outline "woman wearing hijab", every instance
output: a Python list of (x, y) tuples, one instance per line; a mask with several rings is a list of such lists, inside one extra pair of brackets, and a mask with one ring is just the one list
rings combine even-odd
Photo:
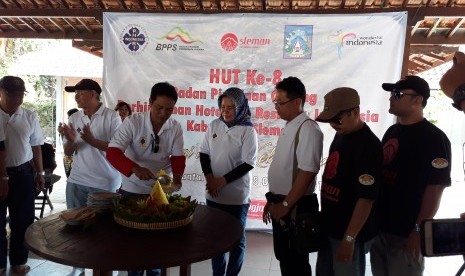
[(221, 116), (210, 124), (200, 149), (200, 159), (202, 170), (206, 179), (206, 197), (207, 205), (227, 212), (239, 219), (243, 227), (243, 234), (240, 243), (229, 252), (229, 261), (226, 269), (226, 254), (212, 258), (213, 276), (231, 276), (239, 274), (244, 259), (246, 243), (245, 228), (250, 199), (250, 189), (252, 178), (251, 171), (254, 167), (257, 156), (257, 135), (251, 120), (251, 114), (247, 99), (241, 89), (233, 87), (227, 89), (218, 99), (218, 104), (221, 111)]

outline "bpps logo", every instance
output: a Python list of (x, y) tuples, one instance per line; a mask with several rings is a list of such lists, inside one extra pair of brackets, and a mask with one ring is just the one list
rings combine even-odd
[[(199, 39), (192, 37), (190, 33), (185, 30), (181, 27), (174, 27), (168, 32), (162, 36), (155, 39), (162, 42), (156, 44), (156, 51), (176, 51), (178, 50), (183, 51), (204, 51), (204, 48), (200, 44), (204, 43)], [(168, 41), (168, 43), (165, 42)]]
[(236, 49), (238, 45), (238, 39), (236, 35), (232, 33), (228, 33), (224, 35), (223, 36), (221, 39), (221, 47), (225, 50), (230, 52)]
[(146, 33), (145, 29), (140, 26), (135, 24), (131, 24), (126, 27), (122, 32), (120, 36), (120, 42), (125, 51), (132, 54), (139, 54), (145, 49), (147, 45), (149, 40)]

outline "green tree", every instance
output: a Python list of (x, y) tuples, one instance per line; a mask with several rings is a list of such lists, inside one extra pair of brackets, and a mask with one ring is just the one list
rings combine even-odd
[[(21, 76), (24, 80), (26, 82), (32, 85), (35, 91), (35, 97), (32, 99), (28, 97), (23, 104), (24, 107), (35, 111), (38, 115), (44, 136), (50, 142), (55, 143), (55, 137), (56, 131), (55, 127), (56, 115), (56, 86), (57, 80), (55, 76), (42, 76), (29, 75), (25, 76)], [(0, 56), (0, 71), (2, 76), (7, 74), (9, 66), (15, 62), (20, 56), (30, 52), (40, 50), (52, 44), (54, 40), (13, 39), (12, 39), (5, 39), (5, 52), (2, 58)]]

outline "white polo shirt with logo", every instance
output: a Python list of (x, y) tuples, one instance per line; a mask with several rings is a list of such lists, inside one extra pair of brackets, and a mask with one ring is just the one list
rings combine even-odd
[[(76, 149), (74, 153), (71, 173), (68, 178), (68, 182), (109, 191), (115, 191), (120, 187), (121, 181), (120, 173), (106, 160), (106, 152), (96, 148), (83, 141), (79, 134), (83, 129), (85, 124), (89, 124), (93, 137), (103, 141), (110, 141), (113, 135), (121, 124), (121, 119), (117, 112), (101, 105), (95, 114), (90, 118), (81, 110), (73, 114), (69, 118), (69, 123), (73, 125), (77, 133), (75, 143)], [(65, 144), (67, 142), (66, 138), (63, 139)]]
[[(139, 165), (148, 169), (155, 175), (162, 169), (169, 174), (171, 174), (171, 165), (170, 156), (181, 156), (184, 154), (183, 149), (183, 133), (180, 123), (170, 117), (164, 124), (158, 133), (159, 139), (159, 149), (155, 154), (152, 150), (152, 142), (154, 134), (149, 112), (134, 114), (125, 119), (123, 123), (110, 142), (109, 147), (114, 147), (123, 151), (127, 157)], [(140, 180), (134, 173), (127, 177), (122, 175), (122, 189), (131, 193), (146, 194), (150, 193), (155, 180)]]
[(31, 146), (36, 146), (44, 144), (44, 139), (37, 115), (33, 112), (20, 106), (15, 113), (11, 116), (0, 109), (0, 124), (2, 125), (5, 137), (5, 147), (6, 151), (5, 164), (6, 167), (15, 167), (25, 163), (33, 159), (33, 154)]
[[(323, 135), (317, 123), (309, 118), (304, 111), (291, 121), (287, 122), (278, 139), (274, 156), (269, 168), (268, 173), (269, 190), (274, 193), (284, 195), (288, 194), (292, 187), (293, 166), (294, 160), (294, 152), (297, 156), (298, 168), (304, 171), (318, 173), (322, 154), (323, 144)], [(316, 176), (305, 194), (312, 194), (315, 190)], [(297, 150), (294, 149), (295, 145), (295, 139), (299, 126), (302, 125), (299, 136), (299, 140)]]
[[(199, 152), (210, 155), (212, 172), (215, 177), (221, 177), (228, 173), (245, 162), (251, 166), (255, 166), (257, 155), (257, 135), (255, 129), (250, 126), (235, 126), (228, 128), (225, 123), (218, 119), (214, 119), (209, 126)], [(206, 199), (210, 200), (217, 203), (234, 205), (245, 204), (249, 203), (250, 199), (250, 186), (252, 179), (252, 174), (250, 170), (248, 173), (232, 182), (227, 184), (222, 187), (217, 197), (213, 197), (208, 193), (206, 193)]]

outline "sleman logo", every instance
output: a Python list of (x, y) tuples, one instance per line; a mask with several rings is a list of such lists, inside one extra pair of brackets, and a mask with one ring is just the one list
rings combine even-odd
[(313, 25), (285, 25), (284, 38), (283, 59), (311, 59), (312, 49)]
[(139, 54), (145, 49), (148, 44), (149, 39), (148, 38), (147, 33), (144, 28), (139, 25), (131, 24), (126, 27), (122, 32), (120, 36), (120, 42), (125, 51), (131, 54)]
[(435, 168), (440, 169), (448, 167), (449, 164), (447, 160), (443, 158), (437, 158), (432, 161), (432, 166)]
[(270, 38), (265, 38), (249, 37), (245, 36), (242, 38), (238, 39), (238, 38), (235, 34), (231, 33), (227, 33), (221, 38), (221, 42), (220, 42), (223, 49), (229, 52), (233, 51), (238, 47), (244, 49), (255, 49), (268, 46), (272, 43)]
[(364, 175), (360, 175), (358, 179), (359, 183), (361, 183), (363, 185), (369, 186), (374, 184), (375, 180), (374, 177), (368, 174), (362, 174)]
[(238, 44), (238, 39), (236, 35), (232, 33), (228, 33), (224, 35), (223, 36), (221, 39), (221, 47), (225, 50), (229, 52), (233, 51), (237, 48)]

